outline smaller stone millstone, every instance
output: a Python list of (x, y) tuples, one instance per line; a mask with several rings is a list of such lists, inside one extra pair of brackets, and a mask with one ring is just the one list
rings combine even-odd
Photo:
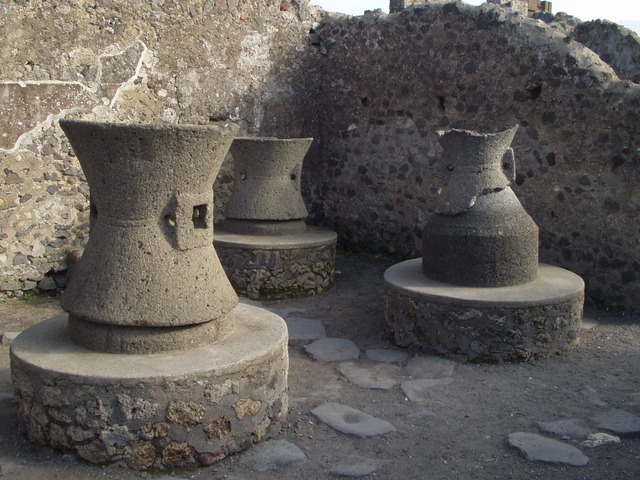
[(254, 447), (242, 455), (240, 463), (256, 472), (261, 472), (269, 470), (280, 470), (297, 466), (304, 464), (307, 458), (305, 454), (294, 444), (285, 440), (270, 440)]
[(324, 423), (338, 431), (345, 434), (357, 436), (363, 438), (381, 435), (395, 431), (395, 427), (387, 421), (374, 417), (366, 413), (348, 406), (333, 402), (327, 402), (313, 409), (311, 413)]
[(562, 442), (544, 437), (539, 435), (525, 432), (516, 432), (508, 435), (508, 441), (510, 445), (520, 450), (528, 460), (567, 464), (577, 466), (583, 466), (587, 464), (589, 459), (577, 448)]
[(326, 362), (337, 361), (345, 361), (358, 358), (360, 354), (360, 350), (351, 340), (340, 338), (325, 338), (316, 341), (309, 345), (305, 346), (305, 350), (314, 360)]
[(593, 418), (598, 427), (615, 433), (619, 435), (634, 435), (640, 433), (640, 417), (637, 416), (622, 410), (612, 410)]

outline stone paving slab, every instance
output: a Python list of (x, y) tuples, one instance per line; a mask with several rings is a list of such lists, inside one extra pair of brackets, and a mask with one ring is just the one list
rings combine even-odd
[(622, 410), (612, 410), (595, 417), (594, 422), (599, 428), (613, 432), (619, 435), (634, 435), (640, 433), (640, 417), (637, 416)]
[(362, 438), (383, 435), (395, 430), (394, 426), (388, 422), (351, 407), (333, 402), (327, 402), (315, 408), (310, 412), (319, 420), (334, 429), (342, 433), (350, 435), (354, 435)]
[(281, 470), (301, 465), (305, 463), (307, 458), (300, 448), (288, 441), (284, 440), (270, 440), (263, 443), (256, 445), (241, 456), (240, 463), (256, 472), (263, 472), (269, 470)]
[(416, 356), (409, 360), (407, 364), (407, 370), (410, 376), (416, 379), (434, 379), (452, 376), (456, 366), (456, 362), (438, 357), (420, 356)]
[(589, 435), (582, 445), (589, 448), (593, 448), (608, 444), (619, 444), (621, 441), (620, 437), (603, 433), (594, 433)]
[(448, 385), (452, 383), (453, 379), (449, 377), (445, 377), (447, 378), (410, 380), (406, 381), (401, 384), (401, 388), (406, 397), (413, 402), (419, 402), (426, 401), (428, 398), (429, 392), (434, 390), (436, 388)]
[(370, 475), (386, 465), (390, 463), (390, 461), (376, 458), (354, 458), (347, 461), (332, 466), (328, 471), (332, 474), (338, 476), (355, 478)]
[(360, 354), (360, 349), (350, 340), (342, 338), (323, 338), (305, 346), (305, 350), (314, 360), (324, 362), (345, 361), (358, 358)]
[(395, 349), (369, 349), (365, 351), (365, 353), (367, 358), (373, 361), (384, 363), (403, 363), (407, 361), (409, 357), (409, 354), (403, 351)]
[(402, 367), (394, 365), (382, 364), (371, 366), (362, 366), (352, 362), (345, 362), (338, 365), (338, 371), (348, 379), (352, 383), (358, 386), (365, 388), (388, 390), (392, 388), (400, 382), (403, 376), (403, 371)]
[(547, 422), (537, 422), (539, 428), (544, 432), (553, 434), (558, 436), (576, 439), (585, 439), (591, 432), (582, 421), (573, 419), (564, 419), (562, 420)]
[(289, 337), (289, 341), (311, 341), (326, 338), (327, 336), (325, 328), (321, 321), (311, 319), (295, 317), (284, 318), (288, 328)]
[(523, 432), (515, 432), (508, 436), (508, 443), (522, 452), (528, 460), (567, 464), (577, 466), (584, 466), (589, 462), (589, 458), (584, 455), (579, 449), (571, 445), (535, 434)]

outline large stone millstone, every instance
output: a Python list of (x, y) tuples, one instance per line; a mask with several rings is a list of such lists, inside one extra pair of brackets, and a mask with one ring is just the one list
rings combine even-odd
[(88, 243), (61, 300), (61, 305), (70, 315), (70, 331), (74, 341), (89, 348), (102, 351), (139, 353), (186, 347), (223, 338), (233, 330), (233, 317), (230, 313), (237, 303), (237, 297), (223, 270), (213, 246), (213, 182), (237, 130), (235, 125), (206, 126), (188, 125), (140, 125), (61, 120), (60, 124), (67, 135), (86, 175), (91, 194), (92, 226)]

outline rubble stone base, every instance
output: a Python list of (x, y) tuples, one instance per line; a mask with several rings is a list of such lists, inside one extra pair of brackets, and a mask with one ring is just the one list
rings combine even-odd
[(259, 236), (230, 233), (216, 227), (214, 238), (214, 245), (226, 274), (237, 293), (248, 298), (266, 300), (293, 298), (319, 294), (329, 289), (333, 284), (335, 276), (335, 256), (337, 236), (334, 231), (317, 227), (307, 227), (306, 233), (287, 235)]
[(456, 357), (467, 361), (494, 363), (505, 361), (524, 361), (566, 352), (578, 344), (583, 313), (584, 283), (580, 277), (561, 268), (540, 264), (538, 278), (530, 283), (513, 287), (485, 288), (462, 287), (433, 281), (424, 276), (421, 270), (421, 259), (417, 258), (393, 266), (385, 272), (385, 322), (391, 341), (402, 347), (415, 345), (431, 352)]
[(265, 310), (241, 304), (235, 310), (236, 330), (226, 338), (209, 346), (167, 353), (147, 354), (113, 354), (90, 351), (76, 345), (69, 340), (66, 315), (54, 317), (32, 327), (18, 336), (11, 347), (11, 367), (20, 421), (31, 441), (76, 455), (89, 462), (97, 464), (122, 461), (131, 469), (192, 467), (211, 464), (276, 434), (286, 417), (288, 405), (287, 386), (288, 360), (286, 324), (280, 317)]

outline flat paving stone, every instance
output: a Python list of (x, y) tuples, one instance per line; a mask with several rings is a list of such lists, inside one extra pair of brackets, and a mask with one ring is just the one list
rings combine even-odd
[(416, 356), (409, 360), (407, 364), (407, 370), (410, 376), (416, 379), (434, 379), (452, 376), (456, 366), (456, 362), (438, 357)]
[(408, 353), (400, 350), (394, 349), (369, 349), (365, 351), (367, 358), (373, 361), (384, 363), (402, 363), (407, 361), (409, 357)]
[(568, 444), (536, 434), (524, 432), (515, 432), (508, 436), (508, 443), (522, 452), (528, 460), (567, 464), (577, 466), (584, 466), (589, 462), (589, 458), (584, 455), (578, 448)]
[(544, 432), (560, 436), (566, 436), (573, 439), (585, 439), (591, 432), (582, 421), (573, 419), (564, 419), (562, 420), (547, 422), (537, 422), (540, 429)]
[(450, 377), (444, 378), (409, 380), (401, 383), (401, 388), (406, 397), (413, 402), (419, 402), (427, 400), (429, 397), (429, 392), (433, 391), (436, 388), (451, 384), (454, 380)]
[(362, 366), (352, 362), (346, 362), (338, 365), (338, 371), (348, 379), (352, 383), (358, 386), (365, 388), (387, 390), (392, 388), (402, 380), (403, 370), (400, 366), (381, 364), (370, 366)]
[(360, 354), (360, 349), (350, 340), (342, 338), (325, 338), (317, 340), (310, 344), (305, 346), (307, 353), (315, 360), (324, 362), (339, 361), (345, 361), (358, 358)]
[(253, 447), (242, 454), (240, 460), (241, 464), (255, 471), (260, 472), (271, 470), (281, 470), (301, 465), (305, 463), (307, 458), (305, 454), (294, 444), (285, 440), (270, 440)]
[(615, 409), (597, 416), (593, 419), (595, 423), (599, 428), (613, 432), (619, 435), (632, 435), (640, 433), (640, 417), (637, 416), (625, 411)]
[(348, 461), (337, 464), (331, 467), (329, 471), (332, 475), (347, 477), (360, 477), (372, 474), (391, 462), (388, 460), (372, 458), (365, 458), (359, 457), (357, 458), (349, 459)]
[(325, 328), (321, 321), (311, 319), (296, 317), (284, 318), (287, 325), (289, 336), (289, 341), (296, 341), (315, 340), (322, 339), (327, 337)]
[(388, 422), (351, 407), (334, 402), (327, 402), (315, 408), (310, 412), (319, 420), (334, 429), (342, 433), (349, 435), (354, 435), (362, 438), (383, 435), (395, 430), (394, 426)]
[(608, 444), (618, 444), (621, 442), (620, 437), (599, 432), (601, 433), (594, 433), (589, 435), (586, 440), (582, 442), (582, 445), (589, 448), (593, 448)]

